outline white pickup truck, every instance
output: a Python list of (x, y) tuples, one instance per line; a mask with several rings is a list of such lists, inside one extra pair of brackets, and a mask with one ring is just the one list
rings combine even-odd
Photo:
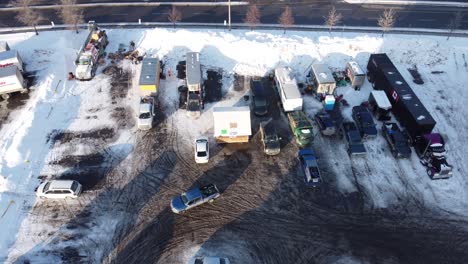
[(140, 100), (139, 108), (138, 123), (137, 125), (139, 130), (148, 130), (152, 128), (153, 121), (155, 114), (155, 101), (154, 97), (148, 96), (146, 97), (141, 97)]

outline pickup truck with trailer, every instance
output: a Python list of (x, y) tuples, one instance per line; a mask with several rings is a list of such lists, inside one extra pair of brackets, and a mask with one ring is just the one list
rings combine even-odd
[(303, 111), (294, 111), (287, 113), (287, 116), (289, 121), (290, 127), (295, 138), (297, 144), (302, 147), (312, 143), (313, 139), (314, 139), (312, 122), (306, 115)]
[(354, 106), (352, 109), (352, 116), (358, 128), (362, 138), (364, 139), (374, 137), (376, 137), (378, 133), (372, 116), (367, 107), (360, 105), (358, 106)]
[(356, 126), (354, 122), (344, 122), (343, 121), (342, 126), (343, 133), (348, 143), (348, 149), (347, 151), (349, 155), (353, 156), (362, 155), (366, 155), (366, 150), (362, 142), (362, 137), (361, 139), (360, 133)]
[(406, 138), (396, 123), (392, 122), (385, 122), (382, 126), (382, 133), (389, 146), (392, 153), (395, 158), (409, 158), (411, 155), (411, 149)]
[[(445, 143), (440, 134), (433, 132), (436, 122), (391, 61), (386, 54), (371, 54), (367, 67), (368, 80), (371, 82), (374, 89), (383, 90), (386, 94), (392, 106), (392, 111), (395, 117), (405, 129), (404, 133), (407, 137), (409, 141), (415, 148), (416, 152), (420, 158), (423, 165), (427, 166), (428, 174), (431, 173), (431, 178), (449, 178), (452, 174), (452, 166), (448, 165), (445, 156)], [(437, 164), (437, 166), (428, 167), (432, 164)]]
[(274, 81), (277, 91), (279, 95), (284, 112), (301, 111), (303, 107), (303, 99), (298, 87), (297, 82), (293, 74), (291, 69), (287, 67), (279, 67), (274, 70)]
[(11, 66), (15, 66), (22, 72), (24, 72), (24, 64), (19, 54), (16, 50), (10, 50), (6, 51), (0, 52), (0, 68), (3, 68)]
[(11, 65), (11, 66), (0, 68), (0, 94), (3, 99), (6, 100), (8, 99), (11, 93), (17, 92), (26, 93), (28, 92), (27, 81), (24, 79), (22, 74), (17, 66)]
[(221, 195), (220, 194), (218, 189), (213, 183), (208, 185), (194, 188), (183, 193), (179, 196), (173, 198), (171, 202), (171, 208), (174, 213), (182, 213), (190, 209), (208, 202), (212, 202)]
[(146, 97), (141, 97), (140, 99), (139, 110), (138, 123), (137, 125), (138, 129), (143, 130), (148, 130), (152, 128), (154, 116), (155, 116), (155, 101), (154, 97), (148, 96)]
[(92, 79), (95, 75), (98, 65), (98, 60), (105, 55), (105, 49), (108, 44), (107, 36), (105, 31), (99, 29), (97, 25), (93, 20), (88, 23), (88, 30), (90, 31), (85, 41), (85, 44), (81, 47), (77, 57), (75, 61), (76, 68), (75, 75), (78, 80), (88, 80)]

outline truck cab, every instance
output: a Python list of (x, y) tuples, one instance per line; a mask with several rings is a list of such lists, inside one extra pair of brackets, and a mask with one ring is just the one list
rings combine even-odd
[(305, 146), (312, 143), (314, 137), (313, 132), (313, 128), (311, 120), (307, 117), (303, 111), (294, 111), (287, 114), (290, 125), (292, 131), (295, 137), (296, 141), (299, 146)]
[(437, 133), (432, 133), (430, 134), (426, 134), (422, 136), (417, 138), (414, 145), (416, 152), (420, 158), (423, 165), (427, 167), (427, 174), (433, 179), (437, 179), (448, 178), (452, 176), (452, 166), (447, 163), (445, 155), (446, 155), (445, 144), (443, 137)]
[(148, 130), (152, 128), (153, 120), (155, 115), (155, 111), (154, 98), (152, 97), (144, 97), (140, 99), (139, 111), (138, 122), (138, 129), (143, 130)]

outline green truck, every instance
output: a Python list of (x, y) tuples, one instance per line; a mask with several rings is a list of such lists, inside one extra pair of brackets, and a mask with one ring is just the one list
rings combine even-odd
[(313, 128), (311, 120), (307, 117), (303, 111), (294, 111), (287, 114), (290, 126), (293, 133), (295, 137), (297, 144), (302, 147), (312, 143), (313, 139)]

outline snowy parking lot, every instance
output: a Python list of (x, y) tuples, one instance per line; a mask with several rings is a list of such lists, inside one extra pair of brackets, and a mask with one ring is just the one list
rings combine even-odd
[[(465, 39), (428, 36), (389, 35), (315, 32), (249, 31), (142, 29), (128, 30), (106, 30), (110, 40), (106, 52), (115, 52), (121, 43), (133, 41), (149, 55), (159, 57), (164, 63), (165, 77), (159, 89), (155, 126), (149, 131), (137, 131), (138, 78), (141, 65), (107, 59), (90, 82), (67, 81), (67, 72), (73, 72), (76, 54), (88, 32), (63, 31), (0, 35), (0, 39), (19, 51), (29, 72), (36, 75), (29, 95), (18, 94), (0, 103), (0, 239), (0, 263), (186, 263), (189, 258), (202, 255), (228, 257), (232, 263), (466, 263), (468, 258), (468, 165), (463, 162), (468, 152), (468, 111), (465, 85), (468, 81), (468, 47)], [(312, 63), (323, 62), (335, 69), (343, 69), (349, 60), (355, 60), (365, 69), (370, 53), (387, 53), (437, 122), (436, 130), (445, 137), (449, 163), (454, 166), (453, 177), (445, 180), (431, 180), (414, 152), (409, 159), (395, 160), (382, 135), (364, 142), (368, 152), (366, 157), (348, 157), (345, 139), (325, 138), (315, 131), (314, 148), (318, 154), (324, 183), (316, 190), (305, 186), (297, 157), (298, 147), (294, 140), (286, 117), (278, 107), (276, 94), (267, 76), (277, 66), (291, 66), (299, 82), (304, 81)], [(213, 106), (248, 106), (249, 78), (262, 75), (269, 99), (269, 117), (252, 117), (253, 135), (248, 144), (216, 144), (213, 138)], [(203, 75), (209, 98), (199, 119), (188, 118), (184, 109), (180, 109), (176, 66), (189, 50), (200, 52)], [(221, 191), (220, 199), (178, 215), (172, 213), (169, 204), (173, 197), (191, 188), (214, 182)], [(34, 190), (43, 179), (75, 179), (84, 185), (84, 193), (77, 199), (52, 200), (36, 199)], [(271, 118), (281, 137), (281, 154), (271, 157), (264, 155), (260, 142), (259, 123)], [(211, 157), (208, 164), (195, 164), (193, 140), (200, 135), (210, 136)], [(337, 88), (352, 107), (366, 101), (372, 88), (367, 81), (359, 92), (348, 86)], [(304, 110), (311, 118), (323, 105), (310, 95), (304, 93)], [(424, 83), (416, 85), (409, 70), (416, 67)], [(344, 119), (351, 120), (351, 107), (342, 107)]]

